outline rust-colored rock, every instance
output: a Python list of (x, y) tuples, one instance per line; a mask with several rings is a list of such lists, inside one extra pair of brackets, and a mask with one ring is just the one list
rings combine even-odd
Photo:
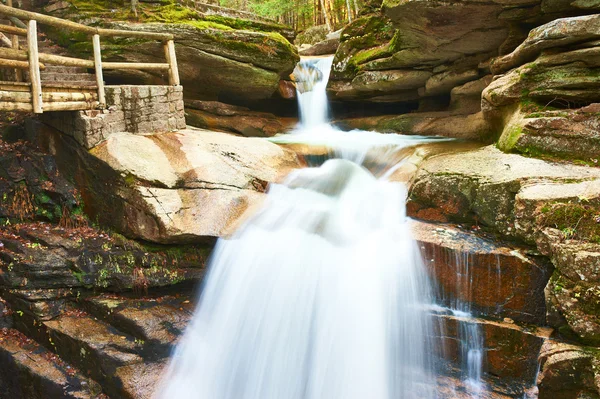
[(442, 305), (461, 310), (465, 310), (500, 319), (507, 317), (522, 322), (543, 325), (545, 321), (545, 310), (544, 289), (553, 269), (549, 263), (526, 255), (524, 249), (503, 245), (456, 228), (418, 222), (412, 225), (413, 234), (422, 252), (424, 261), (437, 287), (437, 299)]
[(286, 80), (280, 80), (279, 83), (279, 93), (283, 99), (295, 99), (296, 97), (296, 88), (293, 82)]
[(438, 334), (433, 341), (440, 344), (440, 353), (443, 358), (459, 365), (461, 361), (461, 350), (460, 346), (461, 334), (461, 323), (467, 322), (476, 324), (479, 329), (484, 341), (484, 359), (483, 364), (485, 372), (509, 381), (530, 384), (534, 381), (538, 367), (537, 357), (542, 345), (552, 331), (546, 328), (524, 328), (514, 323), (499, 322), (473, 318), (464, 318), (446, 315), (434, 315), (433, 320), (438, 329)]
[[(235, 106), (213, 101), (188, 101), (186, 111), (186, 121), (188, 125), (200, 128), (221, 131), (231, 132), (240, 134), (246, 137), (269, 137), (289, 131), (297, 122), (297, 118), (281, 117), (265, 112), (256, 112), (244, 107)], [(293, 90), (295, 94), (295, 86)]]

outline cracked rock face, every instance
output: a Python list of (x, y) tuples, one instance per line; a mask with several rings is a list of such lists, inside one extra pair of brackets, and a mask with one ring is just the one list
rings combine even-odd
[(121, 230), (135, 237), (154, 242), (167, 243), (194, 241), (227, 235), (238, 220), (248, 208), (260, 203), (268, 183), (279, 179), (292, 169), (300, 166), (296, 155), (265, 140), (248, 138), (201, 130), (185, 130), (174, 133), (144, 136), (128, 134), (114, 135), (91, 151), (94, 156), (105, 162), (123, 178), (123, 184), (114, 185), (110, 188), (122, 199), (124, 225), (118, 226)]
[(46, 125), (38, 124), (34, 128), (39, 146), (54, 154), (62, 154), (57, 159), (61, 173), (76, 182), (82, 197), (86, 214), (101, 225), (108, 226), (131, 238), (164, 244), (191, 243), (211, 243), (233, 231), (245, 212), (260, 204), (269, 183), (279, 181), (293, 169), (304, 166), (295, 153), (261, 138), (249, 138), (193, 128), (176, 132), (145, 135), (116, 133), (88, 152), (71, 138)]

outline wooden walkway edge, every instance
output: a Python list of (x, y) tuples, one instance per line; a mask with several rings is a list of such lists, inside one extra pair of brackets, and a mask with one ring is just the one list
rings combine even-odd
[[(39, 113), (54, 111), (104, 109), (106, 105), (103, 71), (107, 69), (136, 70), (159, 70), (168, 72), (169, 85), (179, 86), (180, 82), (173, 36), (167, 33), (163, 33), (107, 29), (91, 27), (74, 22), (12, 7), (12, 1), (8, 0), (6, 5), (0, 5), (0, 14), (12, 20), (26, 20), (26, 29), (17, 26), (0, 24), (0, 32), (12, 35), (10, 42), (12, 48), (0, 48), (0, 68), (8, 68), (14, 70), (14, 81), (0, 81), (0, 111), (21, 111)], [(162, 41), (166, 62), (162, 63), (142, 63), (102, 62), (101, 37), (124, 37)], [(93, 48), (93, 60), (89, 60), (43, 53), (38, 49), (38, 23), (89, 35)], [(93, 70), (95, 85), (59, 85), (43, 81), (41, 73), (49, 65), (84, 68)], [(26, 37), (27, 49), (20, 49), (20, 37)], [(29, 81), (24, 82), (23, 71), (28, 71)]]

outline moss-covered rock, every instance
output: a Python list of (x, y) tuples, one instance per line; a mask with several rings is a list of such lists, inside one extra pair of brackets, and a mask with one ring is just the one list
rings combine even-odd
[[(68, 8), (52, 12), (51, 14), (92, 25), (128, 30), (139, 30), (170, 33), (174, 35), (180, 76), (187, 98), (215, 99), (222, 97), (248, 100), (265, 99), (277, 94), (280, 79), (287, 79), (299, 59), (296, 49), (281, 33), (285, 33), (284, 27), (278, 25), (214, 15), (204, 15), (192, 9), (170, 2), (154, 4), (140, 3), (139, 20), (135, 23), (125, 22), (133, 16), (125, 11), (112, 12), (113, 7), (109, 1), (89, 3), (81, 0), (74, 0)], [(103, 58), (108, 61), (135, 62), (164, 62), (164, 52), (161, 43), (136, 39), (118, 38), (103, 39)], [(92, 56), (91, 40), (78, 34), (49, 29), (48, 35), (74, 55), (87, 58)], [(113, 83), (157, 83), (165, 80), (164, 72), (116, 71), (106, 71), (105, 77)]]
[(498, 147), (504, 151), (520, 152), (529, 156), (569, 160), (596, 166), (600, 140), (600, 107), (592, 103), (600, 103), (600, 47), (595, 39), (600, 38), (600, 17), (590, 16), (559, 19), (532, 30), (526, 41), (510, 54), (495, 60), (492, 64), (492, 72), (501, 73), (482, 93), (482, 109), (487, 120), (496, 127), (499, 138)]
[(436, 219), (477, 223), (505, 236), (531, 243), (535, 243), (535, 233), (540, 226), (539, 215), (545, 204), (556, 202), (567, 202), (589, 189), (577, 183), (589, 180), (597, 181), (600, 177), (600, 170), (583, 166), (557, 164), (513, 154), (505, 154), (493, 146), (483, 147), (483, 149), (456, 154), (433, 157), (422, 164), (414, 180), (409, 197), (409, 210), (415, 216), (425, 218), (429, 215), (437, 215)]
[(336, 80), (347, 78), (351, 80), (355, 76), (359, 69), (359, 65), (368, 61), (393, 54), (388, 50), (390, 40), (392, 40), (394, 33), (394, 28), (389, 20), (379, 15), (370, 15), (356, 19), (342, 30), (340, 38), (340, 45), (336, 52), (332, 68), (331, 79)]
[(564, 160), (594, 166), (598, 166), (600, 150), (600, 111), (600, 105), (594, 105), (574, 110), (544, 110), (528, 113), (520, 112), (520, 117), (514, 117), (505, 128), (503, 133), (498, 142), (498, 148), (508, 152), (518, 152), (529, 156)]

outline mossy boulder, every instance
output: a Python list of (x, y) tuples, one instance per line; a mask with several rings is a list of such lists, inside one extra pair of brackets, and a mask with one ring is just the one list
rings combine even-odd
[(595, 166), (599, 165), (600, 143), (600, 104), (592, 104), (592, 105), (573, 110), (541, 110), (527, 113), (521, 110), (517, 117), (513, 117), (506, 127), (498, 142), (498, 148), (507, 152), (518, 152), (529, 156), (563, 160)]
[[(425, 97), (449, 94), (452, 88), (481, 77), (478, 70), (479, 63), (497, 54), (499, 48), (508, 36), (508, 24), (496, 18), (503, 8), (498, 4), (468, 2), (454, 3), (442, 3), (430, 1), (404, 2), (384, 2), (381, 12), (362, 17), (352, 22), (342, 31), (341, 42), (334, 60), (330, 91), (344, 101), (347, 96), (339, 95), (337, 88), (343, 86), (334, 81), (348, 82), (365, 73), (375, 71), (415, 70), (430, 73), (433, 79), (427, 84), (423, 84), (418, 97)], [(366, 92), (352, 98), (371, 102), (376, 100)], [(467, 14), (471, 18), (463, 18)], [(404, 101), (398, 97), (397, 101)]]
[(600, 180), (600, 169), (566, 164), (558, 164), (514, 154), (505, 154), (492, 145), (478, 150), (433, 157), (422, 163), (411, 187), (408, 207), (409, 213), (419, 218), (434, 218), (438, 221), (450, 221), (476, 223), (504, 236), (534, 244), (536, 231), (542, 226), (539, 216), (545, 204), (576, 199), (584, 189), (576, 184), (589, 180), (594, 181)]
[(333, 63), (331, 75), (331, 79), (338, 80), (347, 78), (351, 80), (355, 76), (359, 69), (360, 64), (384, 56), (388, 56), (392, 54), (388, 49), (389, 43), (392, 39), (394, 34), (394, 28), (389, 20), (379, 15), (370, 15), (356, 19), (342, 30), (340, 37), (340, 44), (336, 52)]
[[(111, 12), (110, 2), (91, 3), (75, 1), (67, 9), (57, 10), (51, 14), (92, 25), (119, 29), (169, 33), (174, 34), (180, 76), (187, 98), (213, 99), (234, 97), (243, 101), (269, 98), (277, 94), (280, 80), (288, 78), (299, 58), (295, 47), (281, 34), (282, 30), (264, 24), (216, 15), (205, 16), (192, 9), (171, 3), (151, 6), (143, 5), (138, 23), (124, 22), (132, 17), (123, 11)], [(103, 40), (103, 59), (107, 61), (134, 62), (164, 62), (164, 51), (160, 42), (118, 38)], [(106, 71), (105, 78), (112, 83), (157, 84), (166, 80), (163, 72), (118, 71)], [(92, 54), (91, 41), (87, 38), (49, 29), (48, 35), (74, 55), (90, 59)]]
[(590, 16), (557, 20), (533, 30), (527, 40), (512, 53), (495, 61), (492, 65), (492, 70), (501, 73), (482, 93), (482, 109), (486, 118), (497, 130), (499, 138), (498, 147), (504, 151), (512, 151), (538, 157), (558, 158), (595, 165), (599, 149), (600, 127), (598, 120), (600, 108), (592, 103), (600, 103), (600, 48), (596, 39), (600, 37), (600, 17)]

